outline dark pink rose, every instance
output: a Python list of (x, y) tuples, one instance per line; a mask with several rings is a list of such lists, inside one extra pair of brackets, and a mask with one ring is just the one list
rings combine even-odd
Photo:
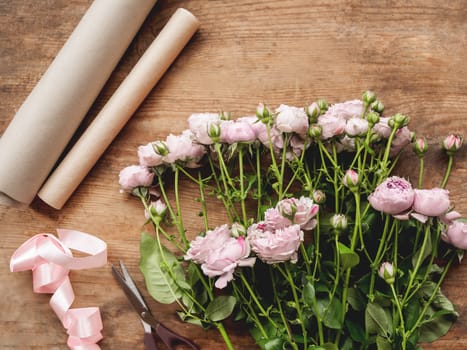
[(404, 179), (396, 176), (393, 176), (382, 182), (368, 198), (371, 206), (375, 209), (382, 212), (393, 215), (399, 214), (411, 208), (414, 201), (414, 191), (411, 184)]
[(428, 216), (436, 217), (447, 213), (447, 212), (450, 207), (449, 191), (439, 188), (435, 188), (431, 189), (427, 189), (423, 190), (417, 189), (414, 190), (415, 194), (413, 206), (413, 210), (418, 213)]

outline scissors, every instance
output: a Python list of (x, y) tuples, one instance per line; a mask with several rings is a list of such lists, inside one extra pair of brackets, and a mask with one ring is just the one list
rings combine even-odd
[(156, 334), (168, 348), (170, 350), (176, 350), (175, 345), (179, 345), (184, 344), (194, 350), (199, 350), (199, 348), (192, 342), (186, 338), (173, 332), (155, 319), (152, 314), (135, 284), (123, 263), (119, 261), (121, 272), (112, 264), (112, 271), (114, 276), (119, 283), (131, 303), (139, 315), (144, 328), (144, 342), (146, 350), (159, 350), (155, 340)]

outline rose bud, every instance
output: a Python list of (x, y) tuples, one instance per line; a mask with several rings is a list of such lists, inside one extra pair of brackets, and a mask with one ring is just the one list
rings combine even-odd
[(372, 127), (377, 124), (380, 120), (380, 116), (378, 113), (374, 112), (369, 112), (366, 116), (366, 120), (367, 120), (370, 127)]
[(425, 137), (421, 137), (416, 139), (413, 145), (413, 150), (418, 157), (421, 158), (425, 155), (428, 150), (428, 145)]
[(325, 203), (326, 199), (326, 196), (324, 192), (320, 190), (314, 190), (312, 194), (312, 198), (314, 202), (318, 204), (322, 204)]
[(215, 143), (219, 142), (221, 133), (221, 130), (220, 123), (216, 122), (212, 122), (208, 123), (208, 135), (213, 141)]
[(448, 155), (452, 155), (458, 150), (459, 150), (463, 143), (463, 139), (462, 136), (451, 134), (444, 139), (442, 143), (442, 147), (446, 152)]
[(370, 108), (376, 112), (377, 112), (381, 114), (384, 110), (385, 106), (384, 105), (381, 101), (377, 100), (376, 100), (371, 104)]
[(394, 268), (392, 263), (388, 262), (383, 262), (380, 267), (378, 271), (379, 276), (383, 279), (389, 284), (393, 284), (395, 281), (395, 273)]
[(145, 210), (145, 218), (149, 220), (152, 216), (158, 223), (162, 220), (166, 213), (167, 209), (167, 207), (165, 203), (159, 199), (156, 201), (151, 203), (147, 210)]
[(312, 104), (306, 107), (305, 106), (305, 111), (309, 119), (309, 123), (316, 123), (321, 111), (319, 106), (318, 103), (314, 102)]
[(359, 174), (355, 171), (351, 169), (347, 170), (342, 180), (342, 183), (348, 188), (352, 191), (353, 191), (357, 190), (360, 183)]
[(236, 222), (232, 224), (231, 229), (231, 235), (236, 238), (240, 237), (241, 236), (245, 236), (246, 234), (246, 230), (244, 226), (241, 224)]
[(328, 107), (329, 107), (327, 101), (323, 99), (319, 99), (316, 103), (317, 103), (321, 111), (321, 114), (326, 111), (327, 111)]
[(388, 124), (390, 127), (394, 128), (399, 129), (409, 124), (410, 118), (399, 113), (397, 113), (389, 119)]
[(152, 148), (153, 147), (155, 153), (163, 157), (164, 156), (166, 156), (169, 152), (168, 148), (165, 142), (161, 141), (157, 141), (152, 144)]
[(322, 131), (322, 127), (316, 123), (309, 128), (308, 133), (309, 136), (314, 139), (318, 139), (321, 137)]
[(367, 106), (376, 100), (376, 94), (373, 92), (368, 90), (364, 92), (362, 96), (362, 99)]
[(259, 103), (256, 109), (256, 115), (260, 121), (267, 122), (269, 121), (271, 117), (271, 113), (267, 106), (266, 107), (263, 103)]
[(331, 218), (330, 220), (331, 224), (335, 231), (340, 232), (346, 229), (348, 225), (347, 217), (343, 214), (334, 214)]

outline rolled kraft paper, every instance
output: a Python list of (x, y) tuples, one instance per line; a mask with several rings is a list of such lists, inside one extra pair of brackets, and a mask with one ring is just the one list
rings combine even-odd
[(199, 27), (199, 21), (195, 16), (185, 9), (178, 9), (174, 14), (100, 112), (42, 187), (38, 195), (44, 202), (57, 209), (61, 209), (68, 199), (117, 135), (188, 42)]
[(26, 205), (31, 202), (63, 151), (94, 101), (157, 0), (94, 0), (81, 20), (45, 73), (24, 102), (0, 139), (0, 203), (8, 205)]

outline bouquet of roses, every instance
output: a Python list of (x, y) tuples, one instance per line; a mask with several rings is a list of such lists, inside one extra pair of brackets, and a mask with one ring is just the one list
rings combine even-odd
[[(234, 347), (222, 322), (227, 318), (246, 323), (260, 349), (420, 349), (420, 343), (433, 341), (447, 332), (457, 316), (454, 306), (441, 291), (440, 287), (452, 263), (462, 258), (463, 250), (467, 248), (467, 224), (453, 208), (446, 187), (455, 154), (462, 144), (462, 137), (455, 135), (446, 136), (442, 144), (448, 160), (444, 178), (438, 188), (423, 189), (424, 159), (428, 146), (425, 138), (415, 136), (408, 128), (409, 118), (401, 114), (383, 117), (384, 106), (370, 90), (361, 99), (329, 105), (322, 99), (304, 108), (282, 105), (273, 111), (261, 103), (254, 115), (233, 119), (226, 113), (193, 114), (188, 118), (189, 128), (181, 133), (138, 147), (139, 164), (121, 170), (120, 183), (123, 189), (139, 197), (144, 207), (147, 221), (154, 229), (153, 234), (142, 233), (140, 266), (149, 292), (160, 303), (178, 303), (180, 319), (205, 327), (214, 326), (220, 331), (229, 350)], [(198, 188), (197, 202), (203, 227), (202, 232), (189, 232), (184, 225), (180, 190), (188, 181)], [(392, 174), (403, 149), (410, 143), (419, 160), (419, 175), (415, 184)], [(226, 223), (213, 227), (208, 209), (212, 200), (224, 207)]]

